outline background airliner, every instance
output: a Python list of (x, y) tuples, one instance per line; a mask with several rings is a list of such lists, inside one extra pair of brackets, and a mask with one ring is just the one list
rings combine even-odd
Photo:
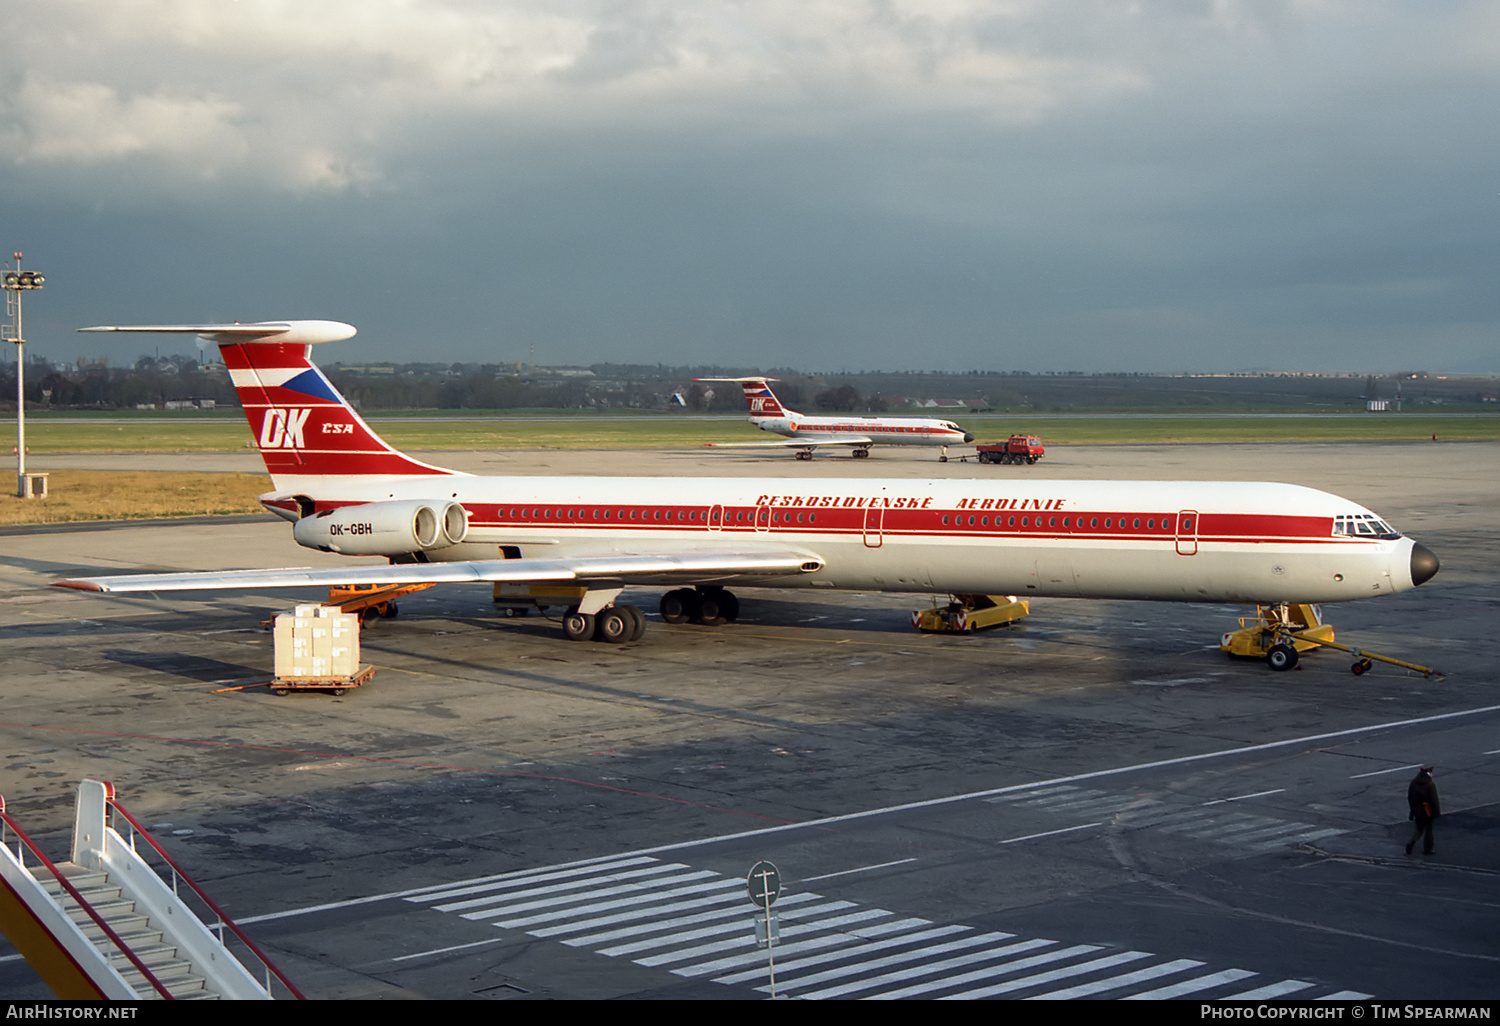
[(626, 586), (664, 586), (663, 618), (718, 623), (734, 619), (739, 603), (725, 585), (969, 595), (1011, 595), (1277, 604), (1335, 602), (1398, 593), (1425, 582), (1439, 570), (1435, 555), (1350, 500), (1307, 487), (1268, 483), (829, 479), (478, 477), (423, 463), (390, 447), (371, 430), (310, 360), (311, 345), (351, 337), (354, 327), (324, 320), (249, 324), (89, 328), (85, 331), (193, 332), (219, 345), (274, 486), (260, 502), (290, 522), (298, 544), (335, 553), (387, 556), (390, 565), (152, 574), (71, 579), (59, 586), (106, 592), (472, 582), (567, 583), (581, 595), (562, 623), (569, 638), (627, 642), (645, 630), (641, 611), (615, 601)]
[(696, 381), (737, 383), (742, 387), (752, 425), (785, 437), (782, 442), (708, 443), (716, 447), (780, 447), (797, 449), (796, 459), (811, 459), (814, 449), (820, 446), (849, 446), (853, 457), (868, 457), (872, 444), (941, 447), (940, 461), (946, 462), (948, 445), (972, 443), (975, 437), (951, 421), (908, 417), (855, 417), (807, 416), (784, 408), (769, 386), (770, 379), (763, 377), (701, 378)]

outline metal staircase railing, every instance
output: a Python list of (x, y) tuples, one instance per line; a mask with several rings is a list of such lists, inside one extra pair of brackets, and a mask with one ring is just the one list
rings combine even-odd
[[(123, 806), (119, 806), (110, 783), (86, 779), (79, 786), (71, 862), (53, 863), (6, 813), (0, 796), (0, 926), (59, 997), (78, 999), (166, 999), (199, 998), (269, 999), (277, 994), (303, 1000), (303, 995)], [(149, 853), (166, 867), (161, 873), (143, 856)]]
[[(123, 820), (128, 835), (121, 835), (131, 852), (140, 858), (136, 843), (138, 838), (144, 841), (165, 865), (171, 880), (170, 889), (174, 895), (183, 900), (179, 883), (184, 885), (210, 915), (196, 914), (196, 918), (207, 924), (211, 916), (213, 921), (212, 930), (220, 943), (228, 950), (231, 938), (258, 964), (265, 992), (274, 996), (276, 983), (281, 984), (288, 996), (300, 1000), (306, 1000), (302, 993), (240, 928), (177, 863), (135, 817), (116, 800), (111, 789), (105, 803), (118, 820)], [(242, 966), (246, 961), (245, 956), (235, 955)], [(116, 835), (121, 832), (111, 824)]]

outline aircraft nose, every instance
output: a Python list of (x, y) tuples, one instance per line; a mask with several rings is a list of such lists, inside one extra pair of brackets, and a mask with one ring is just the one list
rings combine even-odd
[(1421, 585), (1436, 575), (1440, 568), (1440, 562), (1433, 552), (1420, 543), (1414, 543), (1410, 559), (1410, 571), (1413, 585)]
[(963, 439), (965, 443), (972, 443), (976, 437), (972, 433), (965, 432)]

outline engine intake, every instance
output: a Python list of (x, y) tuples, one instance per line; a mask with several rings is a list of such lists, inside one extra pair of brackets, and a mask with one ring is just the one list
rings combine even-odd
[(303, 546), (342, 554), (396, 556), (418, 551), (434, 550), (460, 543), (466, 537), (468, 526), (467, 512), (460, 503), (414, 500), (374, 502), (324, 511), (294, 522), (293, 538)]

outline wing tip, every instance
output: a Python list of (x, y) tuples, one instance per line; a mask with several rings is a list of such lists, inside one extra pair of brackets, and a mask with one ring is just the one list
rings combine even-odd
[(51, 586), (55, 587), (100, 593), (106, 592), (106, 589), (98, 584), (87, 580), (65, 580), (63, 581), (53, 582)]

